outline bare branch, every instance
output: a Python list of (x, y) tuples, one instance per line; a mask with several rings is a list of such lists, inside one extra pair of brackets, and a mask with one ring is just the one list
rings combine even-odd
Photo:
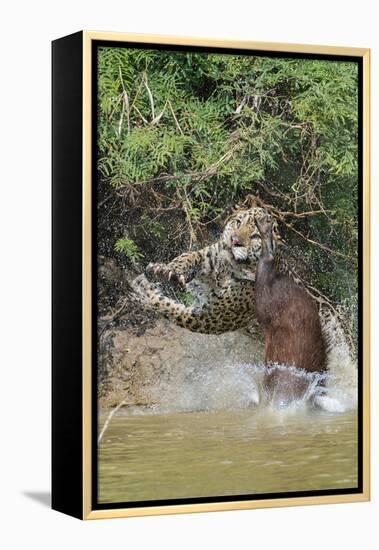
[(110, 315), (105, 316), (100, 319), (100, 320), (105, 322), (108, 324), (117, 318), (122, 312), (127, 304), (128, 299), (126, 297), (123, 301), (121, 306), (114, 312)]
[[(216, 174), (220, 166), (226, 164), (232, 157), (234, 152), (236, 152), (240, 147), (240, 143), (235, 143), (229, 151), (228, 151), (217, 161), (204, 170), (193, 172), (186, 172), (175, 175), (163, 174), (147, 180), (139, 181), (132, 184), (136, 186), (148, 185), (156, 183), (162, 183), (170, 181), (175, 181), (183, 179), (187, 179), (191, 181), (201, 181)], [(130, 185), (129, 181), (127, 184), (121, 185), (117, 188), (118, 191)], [(134, 107), (146, 123), (148, 122), (138, 110), (135, 106)]]
[(132, 109), (133, 108), (136, 101), (140, 93), (141, 89), (143, 85), (143, 75), (142, 78), (141, 78), (136, 92), (132, 103), (130, 109)]
[(130, 107), (128, 95), (126, 91), (125, 90), (123, 96), (124, 104), (125, 111), (126, 113), (127, 121), (128, 135), (130, 132)]
[(151, 122), (152, 125), (157, 124), (158, 124), (166, 109), (168, 102), (169, 101), (166, 101), (164, 106), (160, 114), (157, 115)]
[(176, 116), (175, 114), (170, 100), (167, 100), (167, 102), (169, 106), (173, 117), (176, 125), (178, 129), (181, 134), (181, 135), (185, 135), (184, 134), (180, 126)]
[(243, 107), (246, 103), (247, 99), (247, 96), (244, 96), (241, 103), (239, 104), (234, 112), (234, 114), (240, 114)]
[(118, 125), (118, 134), (120, 137), (121, 133), (123, 120), (124, 114), (124, 110), (122, 110), (121, 113)]
[(120, 135), (121, 133), (124, 114), (124, 110), (127, 118), (128, 134), (130, 133), (130, 113), (129, 100), (128, 95), (125, 88), (123, 79), (122, 74), (121, 66), (119, 64), (119, 72), (120, 80), (123, 91), (121, 95), (121, 96), (123, 100), (123, 110), (122, 110), (119, 122), (118, 129), (118, 134)]
[(315, 211), (311, 211), (299, 212), (300, 213), (289, 211), (281, 211), (281, 215), (284, 216), (299, 218), (305, 218), (311, 216), (321, 215), (325, 215), (325, 213), (335, 213), (335, 210), (313, 210)]
[[(290, 223), (286, 221), (286, 216), (295, 214), (295, 217), (304, 217), (301, 212), (300, 214), (294, 213), (282, 213), (281, 211), (269, 204), (268, 204), (259, 197), (252, 195), (248, 195), (245, 200), (245, 203), (254, 202), (269, 211), (287, 227), (292, 231), (297, 234), (309, 243), (314, 245), (325, 251), (337, 256), (342, 257), (346, 259), (350, 259), (350, 257), (338, 251), (334, 250), (323, 244), (319, 242), (309, 238), (296, 228)], [(311, 211), (311, 215), (315, 214)]]
[(135, 109), (142, 119), (145, 124), (149, 124), (148, 120), (145, 118), (137, 107), (137, 106), (133, 104), (134, 105), (132, 105), (134, 109)]
[(179, 187), (177, 190), (177, 195), (180, 200), (182, 204), (182, 208), (185, 214), (186, 219), (189, 230), (190, 236), (189, 249), (191, 250), (193, 242), (197, 242), (197, 237), (193, 225), (191, 215), (191, 204), (185, 189), (183, 189), (184, 193), (184, 197), (182, 196)]
[(152, 120), (156, 119), (155, 118), (154, 100), (153, 97), (152, 93), (148, 85), (147, 79), (147, 75), (145, 73), (143, 82), (146, 88), (148, 95), (151, 107), (152, 116)]
[(337, 256), (342, 257), (346, 259), (350, 259), (350, 257), (338, 251), (334, 250), (323, 244), (307, 237), (301, 232), (293, 227), (292, 224), (290, 224), (283, 219), (281, 221), (292, 231), (299, 235), (300, 236), (305, 240), (311, 244), (312, 244), (324, 250), (325, 251)]
[(112, 418), (115, 414), (121, 407), (126, 405), (128, 404), (126, 400), (122, 400), (114, 409), (112, 409), (108, 416), (98, 437), (98, 442), (97, 440), (98, 445), (100, 444), (106, 430)]

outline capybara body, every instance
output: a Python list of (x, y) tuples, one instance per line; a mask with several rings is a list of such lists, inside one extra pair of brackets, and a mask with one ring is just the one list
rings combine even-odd
[(276, 271), (272, 243), (272, 222), (267, 215), (258, 226), (262, 239), (262, 251), (257, 267), (255, 285), (255, 297), (257, 318), (264, 332), (265, 342), (265, 360), (268, 370), (265, 380), (265, 385), (269, 395), (281, 404), (303, 397), (309, 385), (309, 381), (298, 373), (282, 366), (292, 366), (310, 373), (326, 371), (326, 347), (317, 306), (305, 290), (300, 287), (288, 277)]

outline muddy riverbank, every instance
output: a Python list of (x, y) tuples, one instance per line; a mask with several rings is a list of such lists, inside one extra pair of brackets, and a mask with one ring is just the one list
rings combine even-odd
[[(190, 332), (164, 319), (156, 319), (149, 322), (146, 326), (131, 324), (108, 329), (102, 334), (102, 352), (99, 358), (99, 409), (104, 410), (116, 406), (125, 399), (129, 407), (163, 405), (165, 401), (173, 400), (180, 401), (180, 395), (183, 401), (182, 406), (178, 403), (178, 408), (185, 408), (185, 394), (188, 381), (192, 383), (199, 378), (199, 392), (204, 383), (200, 383), (203, 372), (211, 376), (218, 371), (224, 372), (225, 367), (239, 364), (261, 362), (263, 355), (263, 345), (258, 335), (242, 331), (238, 331), (217, 335), (206, 335)], [(178, 395), (173, 395), (176, 387)]]

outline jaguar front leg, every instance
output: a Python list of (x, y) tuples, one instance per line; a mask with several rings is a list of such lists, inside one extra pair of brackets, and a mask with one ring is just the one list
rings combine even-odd
[(192, 280), (196, 274), (197, 270), (203, 259), (201, 251), (197, 251), (193, 252), (185, 253), (166, 264), (162, 263), (149, 263), (146, 269), (147, 275), (156, 278), (160, 278), (172, 282), (178, 283), (183, 287), (185, 287), (186, 283)]
[(155, 278), (160, 278), (165, 280), (179, 283), (180, 285), (184, 287), (186, 283), (186, 279), (184, 274), (176, 272), (174, 268), (170, 264), (158, 263), (149, 263), (147, 267), (146, 266), (146, 271), (147, 275), (151, 275)]

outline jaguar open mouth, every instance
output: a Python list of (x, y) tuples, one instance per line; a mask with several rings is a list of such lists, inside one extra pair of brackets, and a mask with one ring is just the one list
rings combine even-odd
[(231, 237), (231, 246), (234, 247), (240, 247), (242, 246), (237, 236), (233, 235)]

